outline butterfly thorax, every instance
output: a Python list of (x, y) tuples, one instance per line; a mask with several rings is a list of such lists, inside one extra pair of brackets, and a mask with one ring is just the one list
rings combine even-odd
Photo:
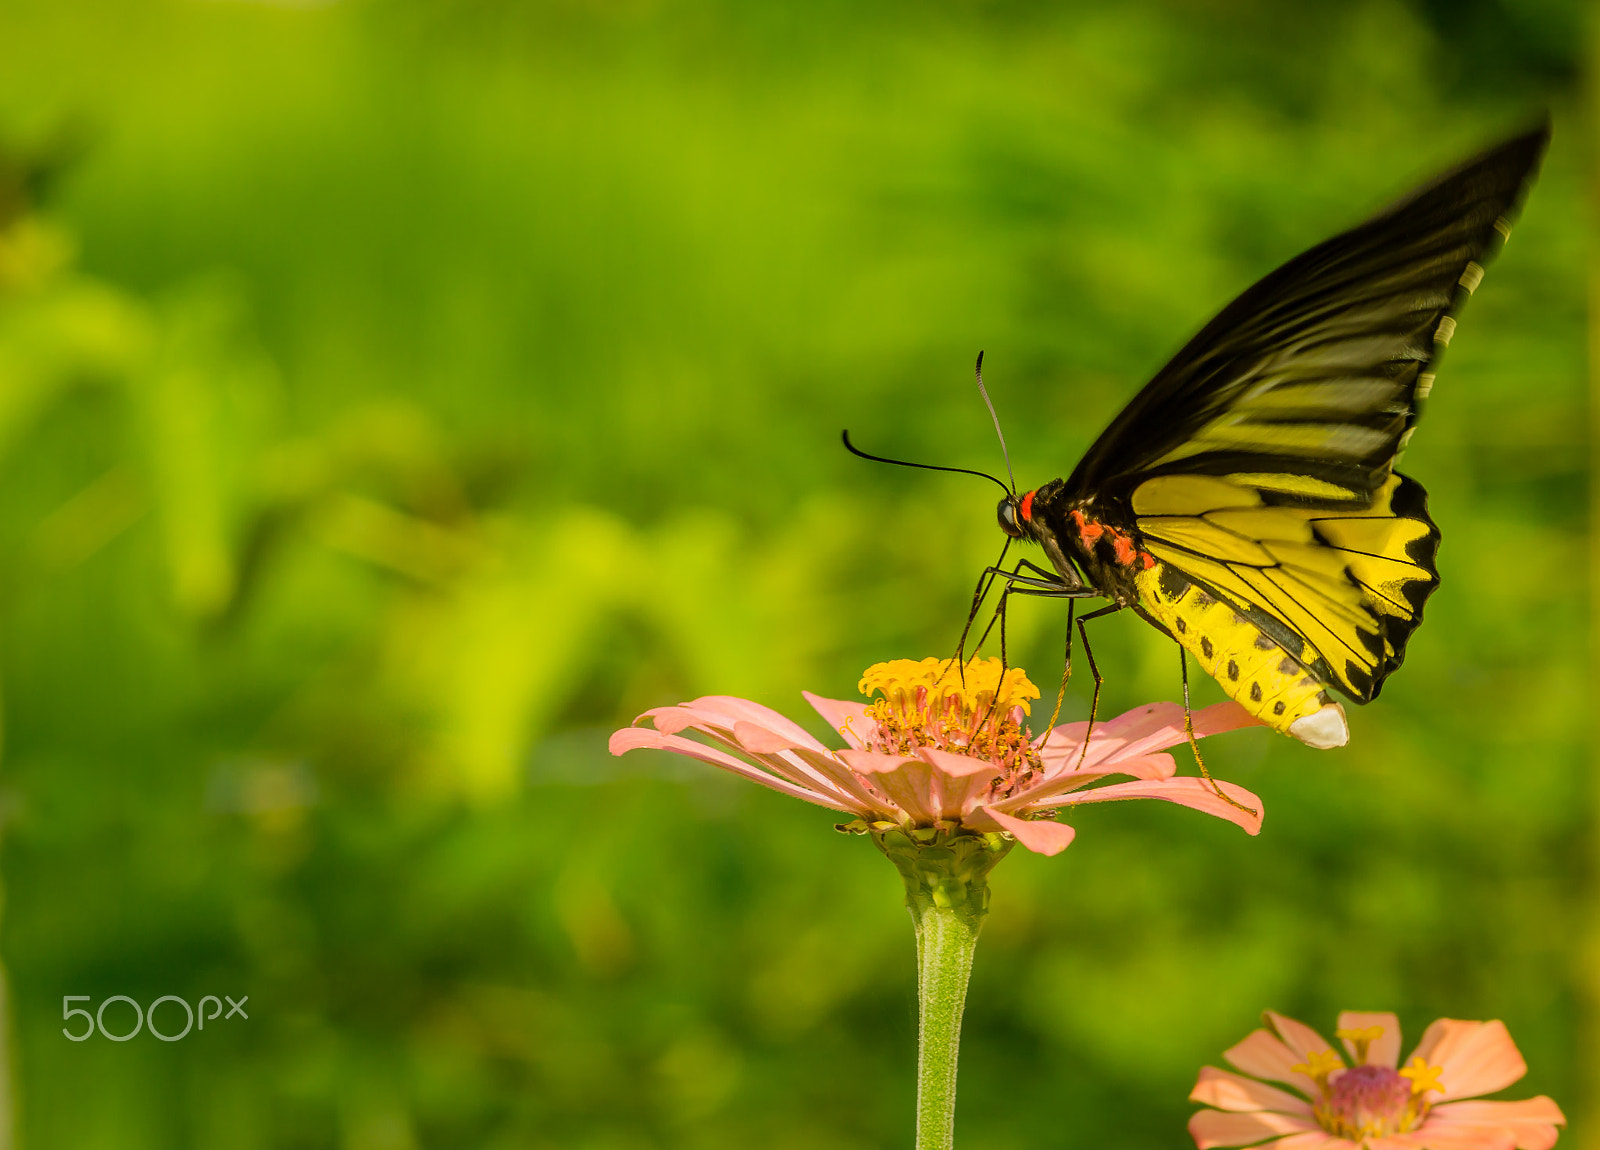
[(1040, 543), (1061, 577), (1075, 583), (1081, 575), (1107, 598), (1126, 608), (1138, 601), (1137, 575), (1154, 567), (1157, 560), (1143, 549), (1138, 531), (1125, 518), (1098, 506), (1096, 500), (1068, 497), (1064, 480), (1054, 480), (1023, 496), (1019, 507), (1027, 536)]

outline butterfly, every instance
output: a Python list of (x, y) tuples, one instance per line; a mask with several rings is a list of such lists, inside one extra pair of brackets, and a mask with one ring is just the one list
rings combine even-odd
[(1256, 718), (1316, 749), (1338, 747), (1348, 740), (1347, 716), (1330, 691), (1363, 705), (1399, 667), (1438, 580), (1439, 536), (1421, 483), (1393, 469), (1433, 383), (1436, 361), (1456, 330), (1456, 314), (1483, 278), (1485, 264), (1503, 244), (1550, 136), (1547, 124), (1485, 151), (1366, 222), (1293, 258), (1232, 301), (1162, 368), (1100, 435), (1069, 476), (999, 501), (998, 523), (1008, 537), (1042, 546), (1053, 570), (1024, 560), (1011, 569), (989, 568), (1011, 591), (1071, 599), (1105, 598), (1109, 604), (1078, 619), (1080, 636), (1087, 619), (1129, 608), (1174, 640)]

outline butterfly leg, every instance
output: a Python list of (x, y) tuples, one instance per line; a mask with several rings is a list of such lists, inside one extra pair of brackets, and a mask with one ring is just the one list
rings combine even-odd
[[(977, 640), (976, 650), (980, 650), (998, 623), (1000, 634), (1002, 677), (1009, 666), (1005, 628), (1009, 595), (1014, 594), (1048, 598), (1065, 598), (1069, 600), (1069, 627), (1067, 647), (1067, 661), (1051, 727), (1059, 713), (1070, 670), (1070, 634), (1072, 601), (1081, 598), (1100, 597), (1100, 591), (1087, 585), (1071, 583), (1025, 559), (1020, 559), (1011, 570), (992, 565), (985, 569), (975, 590), (973, 606), (957, 649), (957, 661), (961, 659), (971, 626), (992, 582), (998, 579), (1004, 583), (994, 611), (988, 624)], [(1023, 567), (1033, 571), (1037, 575), (1022, 575)]]
[(1088, 728), (1086, 729), (1079, 759), (1075, 770), (1082, 766), (1086, 758), (1089, 742), (1092, 736), (1103, 680), (1093, 655), (1086, 628), (1087, 621), (1109, 615), (1121, 610), (1121, 604), (1111, 603), (1106, 606), (1084, 615), (1077, 622), (1078, 631), (1094, 682)]
[(1047, 733), (1055, 729), (1063, 703), (1065, 692), (1070, 682), (1072, 651), (1072, 633), (1076, 603), (1076, 599), (1069, 599), (1065, 644), (1063, 671), (1057, 697), (1047, 729)]
[(1209, 772), (1201, 755), (1193, 728), (1189, 682), (1187, 672), (1187, 651), (1179, 645), (1180, 665), (1183, 700), (1185, 734), (1201, 773), (1218, 797), (1238, 809), (1256, 817), (1260, 813), (1235, 800), (1226, 794)]
[(970, 634), (970, 630), (995, 579), (1010, 576), (1013, 572), (1007, 572), (1001, 567), (1010, 545), (1010, 540), (1008, 539), (996, 563), (987, 567), (981, 572), (974, 591), (968, 617), (965, 623), (952, 659), (964, 686), (965, 645)]
[(1015, 571), (1010, 573), (1005, 594), (1013, 593), (1048, 598), (1064, 598), (1068, 600), (1069, 609), (1065, 641), (1063, 672), (1051, 718), (1047, 731), (1054, 729), (1063, 704), (1072, 669), (1072, 630), (1076, 599), (1100, 597), (1100, 593), (1092, 587), (1071, 584), (1035, 565), (1022, 559), (1017, 567), (1026, 566), (1040, 574), (1040, 578), (1022, 576)]

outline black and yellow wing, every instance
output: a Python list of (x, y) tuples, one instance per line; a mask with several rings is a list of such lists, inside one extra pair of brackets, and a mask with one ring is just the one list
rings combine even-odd
[[(1367, 222), (1292, 259), (1239, 296), (1183, 348), (1125, 408), (1049, 500), (1053, 534), (1060, 535), (1097, 586), (1137, 584), (1136, 607), (1195, 654), (1237, 699), (1280, 728), (1327, 703), (1315, 686), (1332, 687), (1359, 703), (1376, 697), (1386, 676), (1396, 669), (1438, 578), (1435, 562), (1439, 539), (1420, 484), (1393, 471), (1433, 380), (1434, 362), (1455, 331), (1457, 311), (1480, 283), (1485, 265), (1503, 242), (1549, 137), (1543, 126), (1484, 153)], [(1102, 547), (1108, 530), (1119, 549)]]

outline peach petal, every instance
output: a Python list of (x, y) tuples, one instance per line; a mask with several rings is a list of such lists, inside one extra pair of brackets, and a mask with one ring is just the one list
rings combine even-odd
[(1227, 1071), (1208, 1066), (1201, 1069), (1197, 1083), (1189, 1097), (1193, 1101), (1230, 1111), (1250, 1111), (1267, 1110), (1310, 1116), (1313, 1112), (1312, 1105), (1306, 1100), (1257, 1080)]
[(1524, 1077), (1527, 1067), (1503, 1023), (1497, 1020), (1486, 1022), (1440, 1019), (1433, 1023), (1425, 1033), (1415, 1053), (1432, 1065), (1441, 1067), (1439, 1079), (1444, 1088), (1438, 1101), (1446, 1101), (1495, 1092)]
[(891, 802), (915, 822), (925, 824), (934, 821), (938, 804), (933, 793), (933, 767), (920, 758), (884, 754), (876, 752), (846, 749), (836, 754), (858, 774), (871, 775), (873, 784), (888, 797)]
[(609, 748), (614, 756), (638, 749), (658, 749), (679, 753), (722, 768), (777, 791), (822, 806), (854, 814), (858, 813), (842, 802), (771, 774), (726, 753), (693, 740), (674, 735), (667, 735), (645, 728), (629, 727), (616, 732), (610, 737)]
[(1188, 1129), (1199, 1150), (1209, 1150), (1213, 1147), (1232, 1147), (1249, 1145), (1273, 1136), (1314, 1131), (1322, 1133), (1313, 1120), (1307, 1117), (1264, 1111), (1241, 1113), (1202, 1109), (1190, 1117)]
[(1519, 1150), (1548, 1150), (1558, 1139), (1557, 1125), (1565, 1125), (1565, 1116), (1554, 1102), (1545, 1095), (1530, 1099), (1515, 1101), (1473, 1100), (1443, 1104), (1434, 1109), (1421, 1130), (1426, 1131), (1434, 1127), (1489, 1128), (1506, 1131), (1513, 1137)]
[(1382, 1140), (1394, 1144), (1393, 1150), (1515, 1150), (1516, 1138), (1513, 1132), (1505, 1128), (1482, 1126), (1454, 1126), (1426, 1121), (1420, 1128)]
[(867, 735), (876, 729), (876, 723), (866, 716), (866, 704), (860, 702), (825, 698), (802, 690), (802, 696), (834, 730), (854, 748), (861, 748)]
[(1487, 1138), (1495, 1144), (1520, 1150), (1549, 1150), (1557, 1143), (1560, 1131), (1550, 1123), (1458, 1124), (1435, 1121), (1431, 1118), (1414, 1134), (1424, 1146), (1432, 1146), (1434, 1137), (1464, 1140), (1471, 1137)]
[(1461, 1124), (1504, 1124), (1514, 1122), (1550, 1123), (1564, 1125), (1566, 1120), (1559, 1106), (1547, 1096), (1537, 1096), (1531, 1099), (1512, 1101), (1486, 1100), (1479, 1099), (1444, 1103), (1433, 1108), (1431, 1115), (1438, 1119)]
[(1019, 819), (987, 807), (979, 807), (963, 821), (965, 826), (982, 831), (1006, 831), (1028, 850), (1046, 856), (1052, 856), (1061, 852), (1074, 840), (1075, 828), (1049, 820), (1029, 820)]
[(1302, 1023), (1272, 1011), (1267, 1011), (1263, 1014), (1269, 1024), (1278, 1034), (1287, 1046), (1300, 1057), (1296, 1060), (1303, 1063), (1308, 1055), (1333, 1049), (1331, 1045), (1318, 1032)]
[(936, 769), (940, 803), (940, 818), (958, 819), (972, 811), (993, 780), (1003, 772), (989, 761), (932, 748), (922, 748), (918, 754)]
[(1255, 1150), (1358, 1150), (1355, 1143), (1318, 1129), (1291, 1135), (1263, 1144)]
[[(1337, 1028), (1341, 1030), (1363, 1029), (1375, 1026), (1383, 1028), (1383, 1035), (1369, 1045), (1367, 1063), (1395, 1068), (1398, 1064), (1401, 1036), (1400, 1024), (1396, 1015), (1391, 1012), (1370, 1012), (1344, 1011), (1338, 1017)], [(1343, 1042), (1345, 1050), (1353, 1065), (1356, 1055), (1355, 1044), (1346, 1038)]]
[(1224, 1058), (1239, 1070), (1255, 1076), (1289, 1084), (1309, 1097), (1316, 1093), (1315, 1084), (1309, 1076), (1291, 1068), (1305, 1062), (1304, 1057), (1291, 1050), (1281, 1039), (1267, 1029), (1257, 1029), (1236, 1045), (1224, 1052)]
[(1253, 835), (1260, 832), (1263, 806), (1261, 800), (1251, 792), (1233, 784), (1218, 781), (1223, 793), (1255, 813), (1240, 808), (1218, 796), (1210, 783), (1192, 776), (1183, 776), (1160, 781), (1140, 781), (1114, 784), (1085, 791), (1079, 791), (1042, 802), (1050, 806), (1073, 806), (1091, 803), (1146, 798), (1160, 799), (1196, 809), (1234, 823)]

